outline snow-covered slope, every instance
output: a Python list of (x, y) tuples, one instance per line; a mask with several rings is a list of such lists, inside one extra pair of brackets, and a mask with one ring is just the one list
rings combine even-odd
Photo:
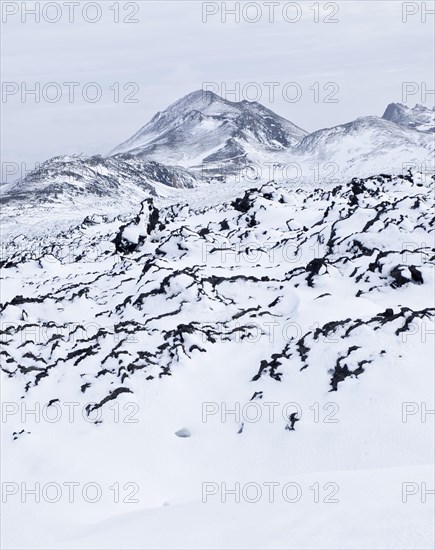
[(400, 103), (390, 103), (387, 107), (383, 115), (383, 118), (390, 121), (405, 127), (415, 129), (422, 132), (435, 132), (435, 108), (429, 109), (417, 103), (412, 109)]
[(2, 202), (7, 203), (14, 201), (26, 201), (31, 196), (34, 202), (46, 203), (67, 202), (74, 203), (81, 198), (108, 199), (122, 201), (129, 198), (134, 200), (143, 199), (146, 195), (157, 195), (156, 184), (159, 189), (163, 185), (175, 187), (193, 187), (196, 180), (192, 174), (182, 169), (164, 166), (156, 162), (144, 162), (136, 157), (129, 155), (121, 155), (114, 158), (104, 158), (98, 155), (91, 157), (78, 155), (55, 157), (47, 161), (7, 189), (7, 192), (2, 195)]
[[(383, 176), (351, 181), (329, 190), (264, 184), (220, 201), (217, 186), (213, 203), (192, 208), (182, 202), (158, 208), (151, 197), (126, 220), (88, 219), (73, 230), (45, 239), (15, 239), (2, 266), (2, 400), (11, 406), (2, 419), (1, 444), (3, 480), (13, 484), (2, 507), (4, 548), (374, 548), (431, 548), (433, 533), (433, 497), (422, 493), (433, 488), (433, 423), (430, 414), (422, 420), (422, 408), (433, 409), (433, 217), (431, 211), (434, 179), (419, 175)], [(38, 504), (29, 496), (22, 500), (23, 489), (53, 484)], [(55, 483), (62, 489), (56, 505), (50, 503)], [(75, 497), (70, 500), (67, 483), (77, 483)], [(95, 484), (102, 494), (93, 504), (88, 499), (95, 497)]]
[(331, 163), (335, 166), (334, 178), (338, 181), (351, 177), (365, 177), (378, 173), (403, 173), (410, 167), (422, 170), (433, 170), (435, 146), (433, 135), (426, 134), (410, 129), (376, 116), (365, 116), (351, 122), (333, 127), (319, 130), (305, 137), (295, 148), (295, 154), (301, 164), (305, 166), (310, 163), (317, 162), (322, 164)]
[(225, 162), (239, 168), (252, 160), (252, 154), (263, 155), (275, 151), (283, 151), (297, 144), (308, 133), (292, 123), (277, 115), (257, 102), (242, 101), (238, 102), (228, 101), (209, 91), (197, 90), (177, 101), (162, 112), (158, 112), (151, 120), (134, 135), (112, 151), (111, 155), (128, 152), (146, 160), (156, 160), (165, 164), (176, 165), (194, 169), (202, 169), (203, 165), (211, 165)]
[(76, 225), (85, 217), (97, 214), (107, 217), (115, 217), (120, 214), (131, 214), (146, 197), (165, 198), (180, 189), (185, 190), (198, 184), (195, 175), (181, 168), (165, 166), (153, 161), (145, 162), (131, 155), (120, 155), (115, 158), (104, 158), (98, 155), (91, 157), (77, 155), (56, 157), (47, 161), (20, 180), (8, 185), (0, 196), (2, 234), (6, 242), (11, 235), (39, 233), (49, 234)]

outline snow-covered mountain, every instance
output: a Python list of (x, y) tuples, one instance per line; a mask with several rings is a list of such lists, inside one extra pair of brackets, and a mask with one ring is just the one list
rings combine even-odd
[[(245, 173), (249, 176), (279, 180), (296, 178), (300, 182), (310, 181), (335, 183), (357, 176), (361, 177), (381, 172), (403, 173), (410, 164), (417, 169), (427, 169), (433, 166), (434, 144), (432, 136), (424, 135), (414, 130), (429, 130), (433, 120), (433, 112), (418, 105), (412, 110), (397, 104), (390, 104), (382, 118), (374, 116), (361, 117), (354, 121), (331, 128), (323, 129), (309, 134), (256, 102), (243, 101), (239, 103), (228, 101), (211, 92), (196, 91), (179, 100), (164, 111), (160, 112), (131, 138), (113, 150), (112, 155), (128, 152), (140, 158), (155, 160), (164, 164), (179, 165), (198, 173), (203, 178), (223, 174)], [(253, 174), (245, 170), (252, 166)], [(272, 163), (276, 169), (270, 170)], [(317, 170), (312, 167), (318, 163)]]
[(429, 109), (423, 105), (417, 104), (412, 108), (406, 106), (400, 103), (390, 103), (387, 107), (383, 115), (383, 118), (407, 128), (411, 128), (423, 132), (435, 132), (435, 108)]
[(246, 190), (214, 186), (213, 201), (207, 188), (178, 190), (178, 200), (160, 207), (149, 197), (124, 220), (93, 216), (69, 231), (42, 237), (12, 239), (2, 263), (1, 341), (2, 409), (1, 445), (3, 481), (8, 483), (2, 506), (4, 548), (338, 548), (430, 548), (433, 537), (433, 499), (428, 492), (423, 504), (421, 491), (433, 488), (433, 421), (421, 411), (433, 409), (433, 283), (433, 177), (406, 174), (353, 180), (330, 189), (297, 188), (272, 183)]
[(390, 104), (383, 118), (368, 116), (331, 128), (322, 129), (310, 134), (256, 102), (230, 102), (213, 93), (200, 90), (187, 95), (157, 115), (131, 138), (113, 150), (108, 157), (96, 156), (88, 158), (82, 156), (54, 157), (20, 180), (3, 188), (2, 203), (10, 206), (16, 204), (42, 208), (74, 207), (83, 217), (97, 211), (104, 212), (113, 207), (124, 212), (148, 196), (173, 194), (171, 189), (188, 188), (203, 183), (231, 181), (236, 185), (245, 182), (287, 181), (295, 185), (333, 185), (357, 177), (365, 177), (379, 173), (403, 174), (410, 166), (415, 171), (433, 170), (434, 146), (433, 132), (419, 130), (430, 126), (429, 115), (433, 116), (433, 112), (418, 106), (411, 110), (397, 104)]
[(2, 197), (4, 204), (13, 201), (26, 201), (31, 197), (34, 202), (46, 203), (69, 202), (73, 204), (88, 197), (101, 200), (120, 201), (126, 200), (132, 202), (142, 200), (147, 196), (157, 194), (157, 190), (165, 186), (178, 188), (193, 187), (196, 182), (195, 176), (183, 169), (165, 166), (154, 161), (145, 162), (134, 156), (126, 155), (104, 158), (98, 155), (91, 157), (78, 155), (55, 157), (45, 162), (10, 187)]
[(389, 172), (397, 173), (406, 172), (407, 168), (411, 167), (417, 170), (434, 170), (435, 143), (432, 135), (419, 132), (414, 129), (410, 129), (376, 116), (365, 116), (345, 124), (316, 131), (303, 138), (294, 150), (295, 156), (302, 165), (307, 165), (311, 162), (330, 163), (336, 166), (336, 181), (357, 176), (366, 177), (376, 173)]
[(297, 144), (307, 132), (258, 103), (249, 101), (231, 102), (210, 91), (197, 90), (177, 101), (165, 110), (156, 114), (148, 123), (129, 139), (114, 149), (110, 154), (114, 155), (127, 152), (147, 160), (155, 160), (164, 164), (177, 165), (192, 169), (201, 170), (205, 167), (224, 162), (235, 169), (239, 169), (259, 157), (275, 152), (285, 151)]
[(127, 154), (106, 158), (100, 156), (86, 157), (81, 155), (56, 157), (47, 161), (18, 181), (7, 185), (0, 196), (2, 232), (4, 238), (8, 240), (9, 235), (25, 234), (37, 232), (47, 233), (78, 224), (84, 217), (96, 214), (115, 217), (120, 214), (128, 214), (133, 210), (146, 198), (151, 196), (163, 198), (182, 190), (196, 186), (198, 182), (194, 174), (179, 167), (165, 166), (153, 161), (146, 162), (136, 157)]

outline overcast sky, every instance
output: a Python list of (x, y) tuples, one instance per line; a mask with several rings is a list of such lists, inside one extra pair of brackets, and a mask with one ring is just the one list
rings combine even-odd
[[(2, 2), (2, 163), (12, 162), (33, 164), (56, 155), (73, 153), (104, 154), (135, 132), (155, 114), (182, 96), (211, 82), (220, 96), (240, 83), (239, 99), (255, 99), (308, 131), (340, 124), (366, 114), (381, 115), (389, 102), (402, 100), (402, 83), (416, 82), (407, 104), (422, 103), (431, 108), (434, 103), (434, 95), (421, 95), (422, 83), (433, 90), (433, 15), (423, 12), (423, 3), (394, 1), (343, 1), (317, 5), (314, 0), (273, 5), (269, 2), (239, 3), (240, 22), (224, 10), (236, 7), (234, 2), (170, 1), (163, 0), (122, 3), (109, 0), (98, 2), (101, 11), (86, 1), (68, 8), (65, 2), (59, 2), (60, 10), (40, 3), (40, 22), (21, 8), (21, 2)], [(21, 96), (38, 84), (41, 91), (37, 102), (34, 95)], [(434, 2), (426, 1), (426, 10), (434, 7)], [(410, 13), (403, 23), (403, 9)], [(102, 94), (98, 101), (92, 102), (98, 92)], [(233, 101), (236, 97), (228, 93), (227, 98)], [(27, 2), (29, 10), (36, 3)], [(73, 23), (68, 20), (73, 9)], [(65, 82), (79, 83), (68, 87)]]

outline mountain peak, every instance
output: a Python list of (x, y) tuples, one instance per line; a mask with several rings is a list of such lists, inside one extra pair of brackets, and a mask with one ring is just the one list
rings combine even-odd
[(245, 100), (238, 102), (229, 101), (208, 90), (195, 90), (170, 105), (167, 109), (158, 113), (134, 135), (111, 152), (111, 155), (130, 153), (148, 161), (164, 159), (164, 164), (181, 166), (185, 168), (202, 169), (204, 163), (228, 162), (243, 165), (249, 160), (258, 160), (252, 158), (248, 159), (248, 153), (257, 153), (262, 159), (264, 154), (280, 151), (297, 144), (307, 133), (300, 128), (258, 103)]
[(391, 120), (391, 117), (395, 115), (395, 113), (403, 111), (406, 107), (404, 104), (400, 103), (393, 102), (388, 104), (382, 116), (382, 118), (389, 120)]
[(435, 113), (433, 109), (430, 109), (420, 104), (416, 104), (413, 108), (411, 108), (401, 103), (390, 103), (387, 107), (382, 117), (384, 119), (396, 123), (396, 124), (422, 132), (435, 132)]
[(206, 90), (199, 89), (189, 93), (175, 102), (169, 106), (167, 110), (170, 110), (177, 107), (189, 107), (193, 110), (200, 110), (200, 108), (204, 108), (214, 102), (225, 102), (225, 100), (213, 92)]

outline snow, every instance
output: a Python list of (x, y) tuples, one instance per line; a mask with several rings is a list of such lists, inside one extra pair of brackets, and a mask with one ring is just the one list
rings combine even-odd
[(1, 377), (2, 547), (27, 549), (152, 548), (433, 549), (434, 527), (434, 297), (433, 158), (433, 110), (390, 103), (382, 118), (370, 116), (309, 134), (255, 102), (229, 102), (210, 92), (196, 91), (170, 105), (107, 157), (61, 156), (48, 160), (37, 170), (2, 190)]
[(430, 109), (417, 103), (413, 109), (399, 103), (390, 103), (384, 113), (383, 118), (389, 120), (407, 128), (412, 128), (421, 132), (435, 132), (435, 108)]
[[(6, 548), (187, 548), (428, 549), (433, 547), (433, 414), (434, 361), (433, 330), (433, 235), (432, 214), (433, 178), (419, 174), (400, 176), (385, 175), (317, 189), (273, 183), (235, 186), (230, 182), (187, 189), (169, 189), (167, 196), (144, 200), (128, 213), (97, 216), (57, 234), (58, 211), (49, 212), (45, 234), (29, 226), (27, 236), (6, 242), (2, 286), (2, 545)], [(287, 428), (291, 411), (299, 414), (294, 431)], [(41, 501), (30, 494), (22, 502), (25, 489), (36, 488)], [(68, 483), (77, 483), (71, 503)], [(91, 502), (97, 487), (102, 493), (97, 502)], [(58, 503), (49, 502), (60, 488)], [(270, 503), (270, 483), (276, 484)]]

